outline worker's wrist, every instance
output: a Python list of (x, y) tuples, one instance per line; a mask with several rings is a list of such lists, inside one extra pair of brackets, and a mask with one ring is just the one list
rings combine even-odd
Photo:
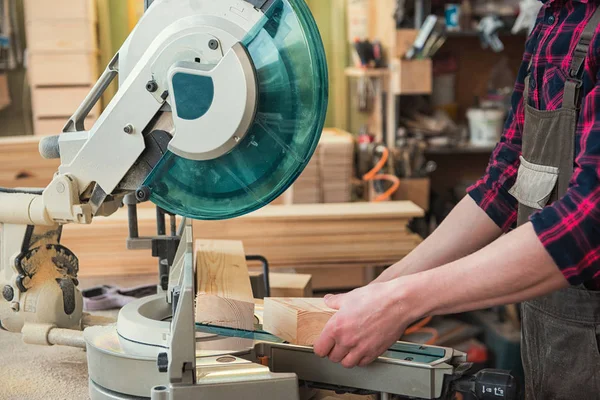
[(416, 320), (429, 315), (434, 306), (430, 300), (433, 296), (427, 296), (427, 291), (423, 279), (421, 278), (422, 274), (414, 274), (400, 277), (388, 282), (388, 292), (394, 303), (402, 306), (407, 312), (410, 319)]

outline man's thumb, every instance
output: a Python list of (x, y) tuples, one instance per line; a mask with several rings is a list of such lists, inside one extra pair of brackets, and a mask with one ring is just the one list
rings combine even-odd
[(324, 300), (327, 307), (337, 310), (339, 310), (340, 305), (341, 295), (333, 295), (329, 294), (324, 297)]

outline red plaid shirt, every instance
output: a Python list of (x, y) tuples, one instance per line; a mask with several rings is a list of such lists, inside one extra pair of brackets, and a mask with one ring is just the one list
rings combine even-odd
[[(492, 154), (485, 176), (469, 189), (468, 193), (499, 227), (506, 231), (515, 225), (517, 214), (517, 200), (507, 192), (515, 183), (518, 169), (524, 118), (524, 83), (530, 61), (533, 57), (530, 84), (529, 104), (541, 110), (555, 110), (561, 107), (565, 78), (572, 59), (573, 51), (587, 22), (593, 14), (600, 1), (592, 0), (548, 0), (543, 6), (534, 29), (528, 41), (512, 99), (512, 105), (502, 138)], [(600, 289), (600, 45), (600, 29), (597, 29), (585, 63), (582, 106), (576, 133), (574, 172), (567, 195), (533, 215), (530, 219), (540, 240), (570, 283)]]

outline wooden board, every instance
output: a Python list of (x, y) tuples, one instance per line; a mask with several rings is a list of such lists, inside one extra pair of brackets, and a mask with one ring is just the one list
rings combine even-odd
[(38, 150), (40, 138), (32, 137), (16, 137), (12, 138), (0, 138), (0, 158), (2, 161), (0, 164), (0, 186), (12, 188), (18, 187), (39, 188), (46, 187), (50, 182), (54, 174), (58, 169), (60, 163), (59, 160), (46, 160), (41, 157)]
[[(90, 91), (91, 87), (42, 87), (42, 88), (32, 88), (32, 105), (35, 118), (71, 117), (77, 109)], [(99, 116), (99, 105), (96, 105), (88, 116)]]
[(314, 265), (307, 267), (295, 269), (297, 273), (304, 274), (310, 274), (312, 277), (312, 285), (313, 291), (344, 290), (348, 290), (366, 285), (375, 277), (373, 271), (375, 267), (364, 263), (347, 263), (345, 264), (337, 263)]
[(284, 204), (304, 204), (349, 202), (351, 198), (351, 182), (353, 175), (354, 153), (354, 139), (350, 133), (337, 129), (324, 129), (319, 144), (310, 162), (291, 188), (282, 196)]
[(271, 293), (271, 297), (293, 297), (297, 298), (312, 297), (313, 292), (312, 289), (312, 276), (309, 274), (275, 273), (270, 273), (269, 277)]
[(98, 55), (96, 51), (67, 53), (59, 53), (37, 52), (33, 51), (28, 53), (28, 66), (27, 70), (29, 83), (32, 87), (47, 86), (93, 86), (98, 78)]
[(344, 394), (337, 394), (333, 391), (318, 390), (312, 398), (311, 396), (309, 400), (377, 400), (379, 396), (375, 395), (366, 395)]
[(26, 30), (28, 49), (35, 52), (89, 52), (97, 50), (97, 38), (96, 23), (82, 19), (75, 19), (71, 20), (49, 20), (31, 21), (26, 24)]
[(272, 334), (293, 344), (311, 346), (317, 340), (326, 324), (336, 311), (327, 307), (322, 299), (284, 298), (265, 298), (263, 316), (263, 329)]
[[(67, 117), (60, 117), (56, 118), (40, 118), (34, 119), (34, 134), (37, 136), (41, 136), (56, 135), (61, 133), (68, 119)], [(86, 130), (89, 130), (93, 125), (97, 119), (94, 117), (88, 117), (85, 121), (84, 126)]]
[(200, 323), (246, 330), (254, 330), (254, 300), (243, 246), (241, 242), (233, 241), (219, 241), (197, 240), (195, 244), (196, 286), (197, 290), (196, 305), (196, 322)]
[(347, 221), (348, 219), (357, 220), (384, 220), (390, 218), (395, 218), (410, 219), (424, 216), (423, 210), (411, 202), (365, 203), (322, 204), (308, 205), (274, 206), (264, 208), (241, 218), (245, 220), (258, 222), (265, 219), (274, 220), (297, 221), (308, 218), (312, 221), (333, 220), (338, 220)]
[(54, 0), (50, 1), (46, 0), (25, 0), (24, 3), (26, 21), (62, 20), (79, 19), (93, 21), (97, 20), (96, 9), (96, 4), (95, 0)]
[(0, 73), (0, 110), (4, 109), (5, 108), (11, 104), (11, 98), (9, 88), (9, 84), (8, 79), (6, 74), (2, 73), (1, 75)]
[[(364, 285), (374, 278), (373, 267), (388, 266), (400, 260), (418, 245), (422, 239), (407, 230), (406, 226), (411, 216), (421, 215), (422, 211), (411, 203), (401, 202), (378, 204), (358, 203), (334, 205), (325, 204), (315, 205), (269, 206), (258, 212), (228, 221), (194, 221), (194, 231), (197, 239), (226, 240), (239, 240), (243, 242), (247, 254), (258, 254), (267, 258), (273, 271), (294, 270), (299, 273), (312, 274), (312, 287), (317, 290), (346, 289)], [(119, 275), (141, 273), (157, 273), (157, 263), (148, 250), (128, 251), (125, 242), (128, 233), (126, 209), (122, 209), (109, 218), (96, 218), (91, 226), (67, 225), (64, 229), (62, 242), (79, 256), (81, 276)], [(154, 209), (144, 205), (138, 212), (140, 235), (153, 235), (156, 230)]]

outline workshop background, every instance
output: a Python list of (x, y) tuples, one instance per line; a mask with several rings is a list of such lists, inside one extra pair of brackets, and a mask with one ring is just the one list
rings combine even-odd
[[(474, 181), (483, 174), (494, 144), (499, 139), (525, 42), (541, 3), (536, 0), (457, 0), (306, 0), (317, 20), (326, 49), (330, 78), (329, 106), (324, 134), (314, 158), (298, 181), (268, 210), (231, 221), (195, 223), (203, 239), (242, 239), (247, 253), (264, 255), (271, 263), (273, 292), (283, 296), (309, 296), (352, 289), (371, 282), (381, 270), (403, 257), (440, 223)], [(39, 157), (37, 146), (41, 136), (58, 134), (143, 13), (143, 0), (0, 0), (0, 186), (8, 187), (42, 187), (49, 182), (59, 163)], [(454, 347), (467, 352), (469, 359), (479, 365), (520, 371), (519, 343), (520, 329), (518, 305), (430, 320), (426, 326), (414, 329), (403, 340)], [(145, 252), (126, 250), (127, 218), (126, 211), (88, 226), (66, 226), (63, 241), (80, 258), (82, 287), (109, 281), (123, 286), (152, 282), (156, 277), (156, 260)], [(154, 232), (156, 212), (150, 207), (143, 207), (139, 212), (140, 232)], [(117, 89), (114, 85), (88, 117), (85, 127), (90, 128)], [(341, 212), (338, 203), (349, 204)]]

